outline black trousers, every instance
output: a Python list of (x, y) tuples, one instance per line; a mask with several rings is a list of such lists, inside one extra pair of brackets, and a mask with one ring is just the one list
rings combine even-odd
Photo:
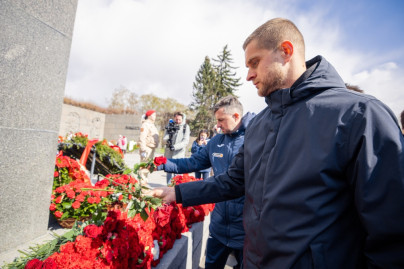
[(229, 254), (233, 252), (238, 263), (236, 268), (240, 268), (243, 260), (243, 249), (236, 249), (228, 247), (213, 237), (209, 236), (207, 243), (207, 250), (205, 262), (205, 269), (220, 269), (225, 267)]

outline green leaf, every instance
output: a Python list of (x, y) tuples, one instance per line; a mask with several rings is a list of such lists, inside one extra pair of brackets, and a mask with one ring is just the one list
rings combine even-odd
[(133, 171), (132, 170), (128, 168), (124, 170), (123, 173), (124, 175), (129, 174)]
[(62, 205), (65, 209), (67, 209), (71, 208), (72, 204), (70, 201), (70, 203), (68, 202), (63, 202)]
[(71, 241), (73, 239), (74, 235), (74, 232), (75, 231), (71, 230), (69, 231), (64, 234), (63, 234), (62, 238), (63, 237), (67, 240)]
[(128, 218), (133, 218), (136, 214), (136, 210), (128, 210)]
[(69, 216), (69, 212), (66, 212), (62, 215), (61, 220), (62, 220), (68, 217)]
[(147, 220), (149, 216), (148, 215), (145, 209), (143, 209), (140, 213), (141, 218), (145, 221)]

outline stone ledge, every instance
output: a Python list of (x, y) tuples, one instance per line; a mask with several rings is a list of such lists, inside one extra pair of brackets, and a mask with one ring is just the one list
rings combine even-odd
[(202, 262), (205, 254), (206, 243), (209, 233), (210, 214), (208, 215), (203, 222), (194, 223), (188, 232), (182, 234), (181, 238), (176, 240), (173, 246), (173, 248), (166, 252), (160, 262), (155, 268), (158, 269), (164, 269), (168, 268), (173, 269), (196, 269), (201, 267), (201, 260)]
[[(173, 248), (166, 252), (158, 265), (153, 268), (160, 269), (174, 268), (183, 269), (193, 269), (205, 266), (201, 262), (205, 256), (206, 243), (209, 233), (210, 215), (208, 215), (203, 222), (194, 223), (188, 232), (182, 234), (181, 238), (176, 240), (173, 246)], [(54, 239), (51, 233), (56, 232), (59, 236), (70, 230), (60, 228), (62, 229), (48, 230), (48, 233), (8, 251), (0, 253), (0, 267), (6, 263), (10, 263), (17, 257), (21, 256), (21, 254), (18, 250), (28, 251), (29, 248), (37, 244), (43, 244)]]

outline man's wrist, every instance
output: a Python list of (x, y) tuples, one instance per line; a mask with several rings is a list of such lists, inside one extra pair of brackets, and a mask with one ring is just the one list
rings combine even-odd
[(157, 166), (157, 171), (165, 170), (164, 169), (164, 164), (160, 164), (162, 165)]

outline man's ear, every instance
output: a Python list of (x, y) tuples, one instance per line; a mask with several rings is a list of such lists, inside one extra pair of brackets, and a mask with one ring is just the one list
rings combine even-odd
[(284, 60), (289, 60), (293, 54), (294, 53), (294, 49), (293, 44), (289, 41), (283, 41), (281, 44), (281, 48), (282, 56), (286, 59)]

